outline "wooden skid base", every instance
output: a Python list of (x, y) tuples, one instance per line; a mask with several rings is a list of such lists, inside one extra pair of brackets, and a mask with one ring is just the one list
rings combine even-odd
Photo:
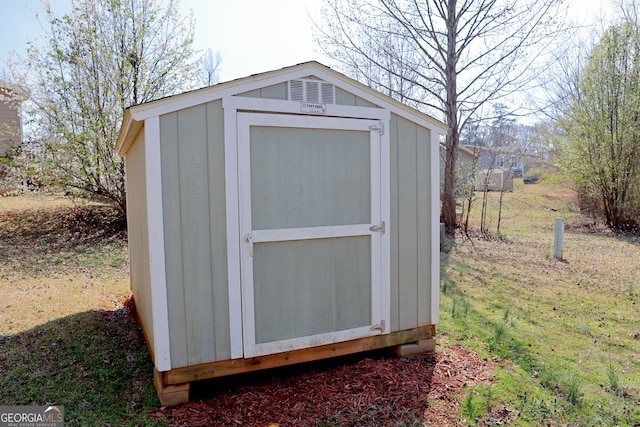
[(435, 325), (429, 325), (422, 327), (332, 344), (263, 356), (245, 359), (232, 359), (173, 369), (165, 372), (154, 371), (154, 381), (162, 406), (174, 406), (188, 401), (189, 382), (272, 368), (351, 354), (373, 350), (398, 346), (409, 343), (418, 343), (423, 342), (422, 347), (435, 345)]
[(190, 383), (187, 383), (175, 385), (167, 385), (163, 384), (163, 378), (162, 373), (158, 372), (154, 367), (154, 383), (161, 406), (166, 407), (175, 406), (179, 404), (189, 402), (189, 393)]

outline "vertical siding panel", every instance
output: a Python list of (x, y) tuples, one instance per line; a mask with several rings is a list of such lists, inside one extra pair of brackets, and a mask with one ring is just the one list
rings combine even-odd
[(390, 172), (391, 187), (390, 202), (390, 215), (391, 221), (389, 233), (391, 233), (390, 242), (390, 275), (391, 281), (390, 285), (391, 289), (391, 305), (390, 328), (391, 332), (400, 330), (399, 323), (399, 241), (398, 236), (399, 232), (398, 200), (399, 186), (398, 163), (398, 119), (396, 115), (392, 113), (390, 121)]
[(162, 177), (164, 227), (165, 241), (165, 254), (169, 327), (170, 335), (172, 368), (186, 366), (188, 362), (186, 339), (186, 314), (184, 304), (184, 299), (181, 232), (180, 199), (178, 127), (178, 113), (172, 113), (161, 116), (160, 121), (161, 159)]
[(146, 187), (145, 142), (143, 129), (140, 135), (132, 145), (126, 155), (125, 167), (128, 180), (127, 195), (127, 214), (130, 266), (130, 273), (131, 287), (139, 316), (149, 343), (149, 348), (153, 351), (155, 340), (153, 332), (153, 321), (149, 253), (147, 220)]
[(408, 329), (418, 326), (417, 311), (417, 245), (418, 235), (417, 222), (416, 141), (416, 124), (400, 118), (398, 122), (398, 161), (399, 183), (398, 205), (399, 231), (398, 235), (399, 241), (399, 329)]
[(207, 124), (208, 163), (209, 175), (209, 191), (210, 229), (212, 290), (213, 298), (212, 302), (214, 321), (213, 327), (215, 360), (225, 360), (230, 358), (229, 312), (227, 272), (226, 227), (224, 146), (224, 119), (221, 100), (207, 104), (206, 120)]
[(211, 361), (214, 353), (213, 320), (213, 311), (211, 305), (213, 294), (211, 286), (211, 248), (209, 240), (210, 236), (207, 139), (206, 132), (206, 110), (204, 104), (178, 111), (178, 133), (180, 144), (179, 164), (180, 168), (180, 195), (183, 259), (183, 272), (185, 305), (187, 314), (187, 341), (188, 361), (190, 365)]
[(418, 126), (417, 139), (417, 218), (418, 222), (417, 229), (419, 238), (417, 242), (418, 246), (417, 255), (417, 305), (418, 325), (425, 325), (430, 323), (431, 275), (431, 215), (430, 211), (431, 203), (430, 147), (431, 141), (429, 130)]

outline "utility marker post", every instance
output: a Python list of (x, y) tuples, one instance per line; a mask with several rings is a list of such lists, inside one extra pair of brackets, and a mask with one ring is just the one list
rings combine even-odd
[(564, 222), (563, 218), (555, 218), (555, 228), (554, 251), (554, 257), (562, 262), (563, 259), (563, 254), (564, 232)]

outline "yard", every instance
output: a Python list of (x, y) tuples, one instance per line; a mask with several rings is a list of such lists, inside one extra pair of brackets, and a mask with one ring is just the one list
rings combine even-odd
[[(381, 352), (254, 375), (201, 383), (195, 390), (195, 402), (173, 409), (159, 408), (151, 377), (151, 363), (144, 341), (130, 311), (126, 239), (122, 225), (109, 207), (92, 204), (76, 204), (64, 199), (25, 197), (0, 198), (0, 393), (0, 405), (64, 404), (68, 425), (250, 425), (273, 422), (282, 425), (419, 425), (428, 420), (429, 425), (521, 425), (640, 426), (640, 261), (640, 238), (612, 234), (576, 212), (571, 191), (559, 181), (527, 186), (518, 181), (515, 192), (506, 194), (500, 236), (495, 235), (496, 206), (490, 205), (491, 236), (458, 234), (442, 255), (442, 297), (437, 354), (411, 359), (394, 359)], [(553, 259), (553, 222), (559, 216), (566, 219), (564, 261)], [(479, 215), (473, 211), (471, 225), (479, 224)]]
[[(516, 425), (640, 426), (640, 337), (640, 238), (617, 236), (576, 212), (573, 191), (561, 182), (524, 186), (520, 180), (514, 192), (506, 194), (500, 236), (487, 239), (473, 236), (469, 239), (459, 236), (449, 252), (442, 255), (442, 319), (439, 330), (447, 339), (473, 348), (481, 355), (501, 360), (501, 365), (495, 372), (495, 382), (490, 386), (477, 387), (462, 397), (461, 412), (469, 420), (503, 405), (518, 413)], [(564, 262), (553, 258), (553, 230), (555, 217), (565, 218)], [(497, 216), (495, 199), (490, 214), (494, 234)], [(477, 216), (471, 223), (480, 223)]]

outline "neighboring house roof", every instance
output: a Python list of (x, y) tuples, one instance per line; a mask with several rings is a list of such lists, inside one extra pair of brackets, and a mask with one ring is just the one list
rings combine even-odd
[(541, 158), (540, 154), (527, 152), (524, 147), (515, 145), (513, 146), (488, 146), (465, 145), (464, 147), (476, 153), (478, 157), (478, 166), (481, 168), (498, 168), (522, 167), (532, 162), (539, 162)]
[[(470, 149), (465, 146), (460, 146), (459, 144), (458, 148), (458, 152), (461, 153), (465, 154), (468, 156), (473, 158), (478, 156), (478, 153)], [(446, 145), (442, 143), (441, 142), (440, 147), (442, 150), (446, 150)]]
[(440, 121), (403, 104), (367, 86), (315, 61), (311, 61), (276, 70), (253, 75), (208, 87), (203, 88), (129, 107), (125, 111), (122, 125), (115, 149), (118, 154), (123, 155), (127, 151), (146, 119), (230, 96), (237, 95), (297, 79), (306, 78), (311, 76), (335, 85), (344, 89), (356, 96), (370, 102), (375, 106), (389, 109), (393, 113), (429, 128), (436, 127), (446, 132), (446, 125)]
[(471, 151), (476, 153), (485, 152), (491, 152), (499, 154), (520, 154), (523, 152), (523, 148), (519, 146), (487, 146), (467, 145), (463, 145), (464, 148)]

